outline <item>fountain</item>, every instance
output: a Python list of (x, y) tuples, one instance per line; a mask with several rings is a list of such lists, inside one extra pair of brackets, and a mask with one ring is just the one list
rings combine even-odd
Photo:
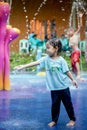
[(11, 41), (12, 41), (19, 36), (20, 32), (20, 30), (16, 28), (14, 28), (10, 25), (7, 25), (8, 18), (10, 13), (10, 7), (9, 3), (5, 2), (4, 2), (1, 0), (0, 1), (0, 90), (9, 90), (11, 89), (10, 80), (10, 75), (9, 77), (10, 73), (10, 68), (9, 55), (10, 51), (9, 50), (9, 45)]

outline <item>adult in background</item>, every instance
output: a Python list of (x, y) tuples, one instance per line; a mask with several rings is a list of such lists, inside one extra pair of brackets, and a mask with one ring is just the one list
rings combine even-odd
[(69, 42), (67, 38), (66, 38), (64, 34), (62, 34), (60, 40), (62, 44), (62, 50), (65, 51), (69, 50)]

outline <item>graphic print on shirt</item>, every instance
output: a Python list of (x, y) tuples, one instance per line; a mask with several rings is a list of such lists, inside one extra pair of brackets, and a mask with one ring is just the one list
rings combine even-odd
[(58, 70), (59, 72), (61, 69), (59, 65), (55, 63), (51, 63), (49, 64), (48, 60), (47, 63), (47, 68), (50, 68), (46, 70), (53, 72), (54, 72)]

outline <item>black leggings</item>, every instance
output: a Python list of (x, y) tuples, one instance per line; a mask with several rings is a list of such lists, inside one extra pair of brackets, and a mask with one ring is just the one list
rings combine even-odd
[(70, 119), (71, 120), (75, 121), (76, 119), (74, 113), (73, 105), (72, 104), (70, 92), (69, 88), (62, 90), (57, 90), (51, 91), (52, 105), (52, 110), (51, 108), (52, 116), (52, 121), (57, 122), (57, 121), (59, 117), (60, 109), (61, 101), (62, 101), (64, 105), (68, 115)]

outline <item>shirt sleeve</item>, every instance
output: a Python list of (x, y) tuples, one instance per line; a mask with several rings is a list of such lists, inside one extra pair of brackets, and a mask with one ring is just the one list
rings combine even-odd
[(40, 65), (40, 69), (45, 68), (45, 63), (47, 56), (43, 56), (45, 57), (40, 58), (38, 61)]
[(65, 72), (69, 71), (69, 68), (67, 63), (63, 58), (62, 63), (62, 69), (63, 73), (67, 73)]

